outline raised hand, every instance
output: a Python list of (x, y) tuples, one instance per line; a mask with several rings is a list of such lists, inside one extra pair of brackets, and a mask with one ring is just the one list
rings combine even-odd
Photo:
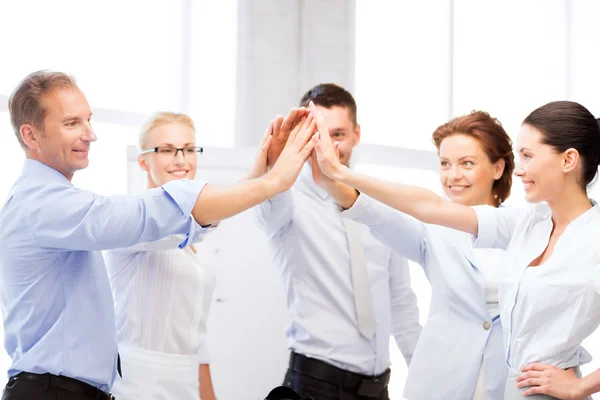
[(253, 166), (249, 172), (241, 179), (244, 180), (259, 178), (268, 172), (268, 166), (267, 159), (268, 151), (272, 142), (274, 127), (277, 125), (281, 126), (284, 117), (278, 116), (273, 120), (271, 120), (269, 125), (261, 141), (257, 155)]
[(308, 110), (303, 107), (298, 108), (292, 108), (286, 117), (274, 125), (272, 134), (273, 138), (267, 154), (267, 159), (268, 167), (272, 168), (275, 164), (285, 146), (291, 132), (298, 124), (302, 118), (308, 115)]
[[(318, 185), (326, 189), (330, 187), (335, 181), (327, 176), (322, 172), (318, 163), (316, 150), (315, 152), (314, 148), (311, 154), (311, 162), (312, 174), (314, 182)], [(339, 152), (338, 143), (334, 143), (334, 149), (339, 160)]]
[(290, 188), (296, 180), (305, 162), (312, 152), (313, 144), (311, 137), (316, 133), (316, 121), (310, 114), (309, 117), (303, 116), (298, 124), (291, 131), (285, 146), (281, 152), (274, 166), (265, 176), (274, 183), (279, 191), (284, 191)]
[(321, 113), (316, 108), (312, 101), (309, 106), (310, 115), (315, 119), (318, 133), (314, 135), (312, 141), (314, 145), (314, 150), (316, 154), (319, 167), (323, 174), (332, 179), (336, 179), (335, 176), (336, 172), (343, 166), (339, 161), (339, 151), (336, 151), (330, 137), (328, 128)]

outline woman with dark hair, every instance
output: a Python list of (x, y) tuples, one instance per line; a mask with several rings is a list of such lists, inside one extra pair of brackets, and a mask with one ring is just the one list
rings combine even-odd
[[(429, 316), (410, 364), (404, 394), (407, 399), (499, 400), (504, 398), (504, 388), (508, 370), (504, 361), (504, 352), (498, 302), (498, 267), (503, 261), (505, 251), (493, 249), (474, 249), (470, 235), (447, 228), (424, 223), (372, 200), (361, 193), (355, 201), (345, 202), (341, 199), (340, 204), (350, 208), (341, 215), (367, 225), (374, 236), (397, 252), (422, 266), (431, 285), (432, 295)], [(440, 182), (449, 201), (468, 206), (485, 204), (499, 208), (510, 194), (514, 160), (511, 141), (499, 121), (484, 112), (475, 111), (469, 114), (452, 119), (436, 129), (432, 136), (440, 161)]]
[[(600, 207), (587, 196), (587, 188), (596, 175), (600, 161), (600, 128), (597, 121), (586, 108), (574, 102), (561, 101), (547, 104), (533, 111), (523, 122), (520, 133), (518, 151), (520, 162), (514, 173), (523, 181), (527, 201), (536, 204), (520, 210), (480, 206), (473, 207), (448, 201), (423, 188), (387, 182), (357, 173), (339, 164), (322, 119), (314, 108), (310, 111), (317, 116), (318, 133), (313, 138), (319, 164), (324, 174), (426, 223), (441, 225), (475, 235), (475, 247), (506, 249), (506, 254), (499, 294), (509, 376), (505, 388), (505, 399), (582, 399), (600, 390), (600, 370), (582, 379), (578, 368), (592, 358), (580, 344), (600, 325), (600, 249), (597, 244), (597, 234), (600, 223)], [(457, 364), (457, 371), (465, 367)]]

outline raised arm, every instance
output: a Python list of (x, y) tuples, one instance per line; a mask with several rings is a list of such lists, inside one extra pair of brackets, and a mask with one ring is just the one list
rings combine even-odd
[(309, 109), (317, 122), (318, 133), (313, 136), (313, 141), (319, 165), (324, 174), (335, 180), (346, 184), (389, 206), (414, 217), (423, 222), (445, 226), (476, 235), (478, 231), (477, 215), (471, 207), (453, 203), (442, 198), (429, 190), (413, 186), (390, 182), (365, 175), (354, 171), (341, 164), (338, 159), (329, 135), (328, 129), (322, 116), (312, 104)]
[(413, 218), (372, 199), (364, 194), (360, 194), (357, 190), (343, 183), (331, 179), (324, 175), (319, 167), (314, 150), (311, 159), (313, 179), (320, 186), (325, 189), (335, 202), (343, 208), (342, 216), (366, 225), (377, 239), (399, 254), (426, 267), (424, 260), (427, 246), (426, 236), (427, 232), (423, 223)]
[(304, 163), (312, 151), (312, 143), (310, 139), (316, 128), (316, 122), (313, 117), (305, 118), (300, 127), (292, 131), (280, 156), (272, 169), (263, 176), (259, 178), (241, 181), (229, 186), (206, 185), (193, 208), (192, 214), (197, 222), (203, 226), (214, 224), (257, 205), (274, 196), (289, 189), (293, 184), (298, 176)]
[(172, 234), (185, 234), (186, 238), (179, 246), (186, 246), (190, 240), (195, 241), (206, 230), (200, 226), (207, 227), (241, 212), (289, 188), (296, 179), (312, 150), (310, 138), (315, 130), (315, 121), (309, 117), (303, 122), (302, 127), (291, 134), (278, 162), (266, 175), (226, 186), (209, 185), (196, 181), (172, 181), (160, 188), (150, 190), (140, 195), (105, 197), (64, 184), (45, 187), (31, 195), (37, 199), (28, 214), (32, 234), (42, 247), (63, 250), (106, 250), (131, 246), (138, 243), (158, 240)]
[[(264, 230), (269, 237), (276, 235), (291, 222), (293, 214), (293, 199), (289, 190), (273, 197), (261, 203), (255, 210), (256, 219), (259, 227)], [(269, 129), (273, 137), (269, 152), (270, 161), (279, 159), (282, 144), (285, 144), (290, 135), (295, 135), (297, 130), (301, 128), (307, 117), (307, 110), (304, 108), (292, 109), (286, 118), (278, 117), (273, 121)], [(266, 171), (268, 160), (263, 166)]]

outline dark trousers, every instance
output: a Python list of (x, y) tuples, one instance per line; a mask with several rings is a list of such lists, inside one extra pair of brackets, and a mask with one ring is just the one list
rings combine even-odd
[[(380, 392), (378, 397), (371, 397), (361, 396), (357, 394), (357, 388), (355, 385), (347, 386), (340, 382), (334, 382), (317, 378), (315, 373), (308, 368), (304, 371), (297, 366), (301, 363), (294, 363), (294, 358), (302, 357), (305, 362), (307, 357), (300, 356), (292, 353), (290, 367), (287, 371), (283, 385), (291, 388), (298, 392), (302, 397), (311, 397), (315, 400), (389, 400), (389, 396), (387, 386)], [(332, 368), (338, 370), (340, 374), (355, 377), (360, 375), (345, 371), (333, 366), (327, 365), (326, 369)], [(308, 359), (310, 363), (304, 363), (304, 365), (311, 365), (314, 363), (326, 364), (319, 361)]]
[(78, 400), (105, 399), (107, 395), (105, 393), (102, 398), (99, 393), (96, 397), (87, 393), (87, 395), (73, 392), (49, 385), (49, 381), (29, 381), (22, 379), (10, 379), (3, 392), (2, 400)]

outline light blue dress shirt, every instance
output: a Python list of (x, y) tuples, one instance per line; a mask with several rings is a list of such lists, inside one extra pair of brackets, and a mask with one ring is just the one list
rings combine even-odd
[(373, 235), (398, 253), (421, 265), (431, 285), (431, 303), (427, 322), (422, 332), (409, 368), (404, 394), (404, 398), (411, 400), (473, 400), (480, 372), (483, 368), (485, 400), (502, 400), (508, 371), (504, 358), (501, 322), (497, 315), (491, 315), (485, 299), (485, 280), (481, 272), (484, 262), (489, 267), (503, 268), (505, 251), (489, 249), (482, 254), (480, 249), (474, 249), (471, 235), (441, 226), (426, 224), (393, 209), (361, 193), (354, 205), (341, 215), (367, 225)]
[(186, 180), (170, 182), (161, 188), (150, 190), (142, 194), (106, 197), (78, 189), (61, 173), (37, 161), (26, 159), (22, 174), (15, 183), (4, 206), (0, 211), (0, 296), (2, 307), (5, 338), (4, 347), (13, 361), (8, 371), (9, 378), (23, 371), (34, 373), (48, 373), (75, 378), (109, 393), (116, 375), (117, 345), (113, 299), (101, 250), (130, 246), (137, 243), (157, 240), (171, 234), (187, 234), (181, 246), (197, 240), (204, 231), (191, 217), (191, 209), (205, 184)]

